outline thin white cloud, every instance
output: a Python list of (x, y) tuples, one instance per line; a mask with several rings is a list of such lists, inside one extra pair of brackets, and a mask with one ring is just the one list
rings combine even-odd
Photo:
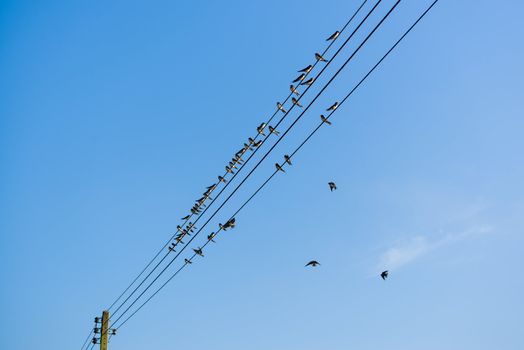
[(445, 235), (435, 239), (431, 239), (426, 236), (416, 236), (387, 250), (381, 255), (379, 260), (378, 269), (385, 269), (394, 270), (413, 262), (420, 257), (444, 246), (460, 241), (478, 236), (492, 231), (492, 228), (487, 226), (482, 226), (469, 229), (465, 231)]

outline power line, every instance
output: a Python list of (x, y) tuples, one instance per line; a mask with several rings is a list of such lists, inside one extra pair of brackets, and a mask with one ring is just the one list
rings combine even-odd
[[(174, 238), (176, 234), (175, 232), (167, 241), (164, 245), (147, 264), (142, 270), (108, 308), (109, 311), (125, 294), (136, 282), (158, 257), (163, 250), (167, 247)], [(215, 197), (210, 204), (208, 204), (204, 211), (200, 214), (195, 222), (203, 215), (227, 187), (241, 170), (249, 161), (259, 148), (256, 148), (249, 158), (245, 161), (229, 181)], [(369, 0), (364, 0), (340, 31), (341, 35), (367, 2)], [(326, 53), (338, 38), (333, 39), (321, 55), (324, 56)], [(265, 124), (269, 124), (280, 110), (277, 107), (277, 109)], [(183, 228), (191, 219), (194, 214), (190, 214), (189, 218), (182, 224)], [(282, 104), (285, 104), (293, 94), (292, 91), (286, 98)], [(165, 257), (153, 268), (152, 272), (155, 271), (165, 258)], [(253, 139), (256, 140), (260, 134), (258, 132)], [(318, 61), (317, 60), (313, 65), (312, 71), (317, 64)], [(306, 72), (304, 77), (307, 77), (310, 72)], [(150, 275), (151, 273), (143, 280), (145, 281)], [(136, 289), (129, 295), (133, 295)], [(227, 174), (227, 171), (223, 176), (224, 178)], [(294, 107), (292, 106), (288, 112)], [(267, 138), (263, 140), (263, 144)], [(174, 248), (178, 245), (178, 241)], [(127, 298), (123, 304), (128, 300)], [(286, 113), (284, 117), (288, 114)]]
[[(398, 45), (411, 31), (433, 7), (439, 0), (435, 0), (418, 18), (391, 47), (381, 58), (366, 74), (341, 101), (336, 109), (332, 111), (327, 115), (326, 120), (328, 120), (341, 106), (361, 85), (375, 70)], [(188, 263), (186, 261), (179, 269), (142, 304), (118, 326), (115, 327), (119, 329), (143, 307), (175, 277)], [(265, 181), (242, 205), (230, 218), (231, 219), (235, 217), (259, 192), (278, 172), (276, 169)], [(302, 148), (324, 123), (323, 120), (290, 155), (290, 159)], [(202, 249), (210, 242), (209, 240), (203, 244)], [(189, 260), (191, 261), (196, 255), (194, 254)], [(221, 231), (221, 228), (217, 233)]]
[(91, 337), (91, 336), (93, 333), (93, 329), (91, 329), (91, 330), (83, 344), (81, 348), (81, 350), (83, 350), (86, 345)]
[[(204, 215), (211, 206), (240, 172), (243, 168), (256, 153), (259, 148), (255, 148), (254, 150), (229, 181), (208, 205), (195, 221), (195, 225), (200, 218)], [(324, 67), (320, 72), (315, 79), (319, 77), (348, 42), (372, 13), (382, 0), (379, 0), (358, 26), (351, 34), (337, 51), (329, 62)], [(171, 252), (167, 252), (164, 256), (154, 267), (140, 283), (128, 296), (113, 313), (114, 316), (123, 306), (163, 262)], [(125, 293), (138, 279), (167, 246), (172, 240), (176, 234), (176, 232), (169, 240), (142, 271), (125, 290), (117, 300), (121, 298)], [(344, 26), (340, 32), (342, 33), (362, 8), (368, 0), (365, 0), (359, 7)], [(275, 128), (277, 128), (288, 114), (293, 109), (294, 105), (292, 105), (276, 125)], [(305, 90), (298, 99), (298, 102), (304, 96), (311, 86), (310, 84)], [(335, 42), (333, 40), (323, 52), (323, 56)], [(279, 110), (276, 111), (266, 124), (269, 124)], [(262, 142), (263, 145), (271, 134), (269, 133)], [(285, 99), (287, 101), (293, 93), (292, 93)], [(256, 139), (259, 134), (255, 135), (255, 141)], [(319, 62), (317, 61), (314, 66)], [(174, 248), (179, 244), (177, 243)], [(188, 243), (192, 241), (192, 238)], [(111, 307), (115, 304), (114, 302)]]
[[(367, 36), (364, 40), (324, 86), (288, 128), (279, 138), (277, 141), (255, 166), (237, 186), (233, 191), (208, 219), (181, 250), (148, 285), (139, 295), (114, 322), (116, 324), (123, 316), (145, 293), (167, 269), (184, 250), (198, 235), (209, 222), (221, 209), (250, 176), (283, 138), (300, 119), (309, 108), (318, 98), (345, 67), (350, 61), (395, 9), (402, 0), (397, 0), (396, 2), (386, 14)], [(353, 33), (354, 34), (378, 5), (382, 1), (379, 0), (371, 11), (358, 26)], [(343, 48), (341, 47), (337, 52), (337, 54)], [(327, 67), (324, 67), (320, 74)], [(344, 44), (350, 39), (348, 38)]]

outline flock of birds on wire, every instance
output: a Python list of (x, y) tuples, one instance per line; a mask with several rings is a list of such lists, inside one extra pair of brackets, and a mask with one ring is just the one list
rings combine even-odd
[[(340, 31), (336, 31), (325, 40), (331, 43), (322, 54), (314, 53), (315, 62), (298, 71), (299, 75), (292, 82), (289, 88), (291, 92), (283, 103), (276, 102), (276, 110), (271, 118), (256, 127), (256, 136), (248, 138), (234, 155), (225, 167), (225, 173), (217, 178), (216, 182), (206, 187), (205, 191), (190, 209), (190, 213), (182, 218), (183, 224), (177, 226), (175, 233), (153, 259), (108, 309), (112, 308), (145, 271), (161, 252), (167, 247), (166, 255), (120, 305), (114, 313), (118, 312), (121, 308), (169, 254), (176, 252), (179, 244), (183, 246), (185, 237), (192, 236), (188, 242), (162, 271), (114, 322), (115, 324), (126, 313), (199, 233), (232, 195), (286, 134), (294, 124), (331, 82), (400, 2), (398, 0), (355, 51), (346, 61), (317, 95), (283, 134), (276, 128), (291, 109), (295, 107), (303, 108), (300, 100), (309, 88), (331, 62), (323, 56), (332, 44), (365, 4), (368, 0), (364, 0), (355, 13)], [(106, 330), (111, 336), (115, 335), (117, 330), (166, 285), (182, 268), (191, 264), (196, 256), (204, 257), (204, 249), (207, 244), (215, 242), (215, 238), (219, 232), (235, 228), (236, 224), (235, 216), (252, 197), (277, 173), (285, 171), (285, 166), (292, 166), (292, 157), (321, 125), (331, 125), (329, 118), (332, 114), (355, 90), (414, 27), (439, 0), (434, 0), (426, 10), (397, 41), (348, 94), (341, 102), (334, 102), (325, 110), (330, 114), (320, 114), (321, 123), (291, 155), (285, 154), (283, 158), (283, 162), (275, 163), (275, 170), (273, 174), (242, 206), (236, 213), (223, 223), (218, 223), (218, 229), (208, 234), (206, 242), (201, 246), (192, 249), (194, 253), (190, 258), (184, 258), (184, 265), (139, 307), (128, 317), (115, 328)], [(202, 215), (227, 186), (228, 182), (234, 178), (256, 151), (271, 135), (279, 136), (278, 140), (246, 177), (199, 230), (195, 225)], [(378, 0), (370, 11), (349, 37), (333, 56), (332, 60), (379, 4), (383, 0)], [(96, 337), (101, 332), (100, 317), (95, 318), (94, 336), (91, 348), (101, 339)], [(317, 77), (308, 77), (309, 73), (314, 69), (316, 65), (325, 63), (324, 67)], [(285, 116), (274, 126), (269, 124), (274, 116), (280, 112)], [(313, 268), (321, 265), (317, 260), (311, 260), (304, 265)], [(331, 192), (336, 191), (337, 187), (335, 182), (331, 181), (327, 183)], [(225, 185), (213, 200), (212, 195), (221, 183)], [(389, 272), (385, 270), (379, 275), (383, 280), (387, 280)], [(297, 90), (301, 86), (307, 86), (302, 94)], [(291, 96), (291, 106), (286, 108), (285, 104)], [(243, 158), (248, 152), (252, 152), (247, 160)], [(190, 221), (193, 216), (197, 217), (194, 223)], [(87, 337), (82, 350), (93, 332)], [(256, 140), (260, 136), (264, 136), (265, 140)], [(205, 204), (210, 199), (211, 203)], [(232, 178), (227, 179), (230, 174)]]
[[(243, 155), (248, 151), (252, 151), (262, 145), (263, 140), (256, 140), (250, 136), (239, 151), (235, 153), (233, 157), (225, 167), (226, 173), (224, 176), (218, 176), (218, 182), (206, 187), (206, 191), (202, 195), (195, 203), (190, 210), (191, 213), (180, 219), (187, 221), (194, 215), (198, 215), (202, 213), (202, 209), (206, 207), (205, 200), (212, 200), (211, 195), (220, 183), (227, 183), (226, 175), (228, 174), (234, 174), (239, 165), (244, 163)], [(315, 80), (314, 77), (304, 80), (314, 67), (310, 64), (299, 71), (300, 75), (291, 82), (290, 89), (292, 95), (301, 96), (297, 89), (298, 85), (312, 85)], [(168, 252), (175, 252), (177, 244), (185, 244), (182, 240), (185, 236), (190, 236), (196, 228), (192, 222), (188, 222), (183, 229), (179, 224), (177, 227), (177, 234), (175, 238), (176, 243), (172, 243), (168, 248)], [(279, 136), (280, 132), (274, 127), (263, 122), (256, 129), (257, 135), (266, 136), (266, 132)], [(219, 222), (219, 231), (223, 231), (234, 228), (236, 224), (235, 218), (232, 218), (223, 224)], [(276, 170), (285, 173), (284, 164), (291, 166), (292, 164), (290, 155), (285, 154), (283, 164), (275, 163)], [(329, 62), (318, 52), (313, 55), (317, 62)], [(337, 39), (340, 35), (340, 31), (336, 31), (325, 40), (330, 41)], [(335, 102), (325, 110), (329, 112), (336, 110), (339, 106), (339, 102)], [(311, 260), (304, 267), (316, 267), (321, 264), (315, 260)], [(276, 102), (277, 109), (283, 113), (288, 113), (281, 102)], [(198, 247), (193, 249), (194, 253), (200, 257), (204, 257), (202, 248)], [(335, 182), (330, 181), (328, 185), (331, 192), (338, 189)], [(216, 232), (212, 232), (207, 236), (207, 240), (214, 243)], [(328, 125), (333, 124), (321, 113), (320, 118), (322, 122)], [(291, 103), (299, 107), (303, 107), (295, 97), (291, 97)], [(380, 276), (384, 281), (388, 276), (388, 270), (381, 272)], [(192, 264), (192, 258), (188, 259), (184, 258), (184, 264)]]

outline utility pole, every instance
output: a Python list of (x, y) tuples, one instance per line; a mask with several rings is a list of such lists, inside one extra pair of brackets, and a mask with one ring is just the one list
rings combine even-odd
[[(92, 338), (93, 348), (95, 344), (100, 344), (100, 350), (107, 350), (108, 346), (109, 332), (111, 332), (111, 336), (116, 335), (116, 329), (109, 329), (109, 311), (104, 310), (101, 318), (99, 317), (95, 317), (95, 325), (93, 331), (95, 336)], [(100, 336), (97, 335), (100, 334)]]
[(109, 323), (109, 311), (105, 310), (104, 309), (102, 316), (101, 329), (100, 346), (100, 350), (107, 350), (108, 344)]

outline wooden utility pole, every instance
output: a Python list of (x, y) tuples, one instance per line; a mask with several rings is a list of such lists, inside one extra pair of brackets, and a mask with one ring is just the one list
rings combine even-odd
[(100, 350), (107, 350), (108, 346), (109, 320), (109, 311), (105, 310), (104, 309), (102, 316), (101, 329), (100, 346)]

